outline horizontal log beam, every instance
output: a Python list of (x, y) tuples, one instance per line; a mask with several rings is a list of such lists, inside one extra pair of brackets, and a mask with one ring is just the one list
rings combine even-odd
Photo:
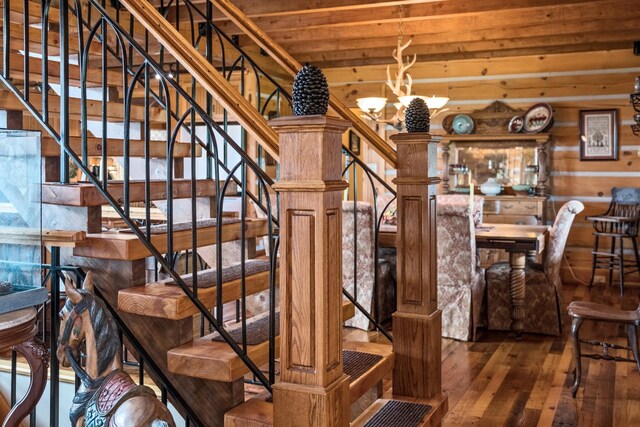
[[(411, 21), (403, 23), (403, 33), (408, 36), (415, 36), (423, 34), (429, 34), (438, 35), (444, 32), (459, 31), (459, 32), (487, 30), (496, 30), (505, 26), (515, 28), (554, 24), (561, 26), (566, 26), (568, 21), (580, 22), (584, 24), (591, 22), (623, 20), (636, 16), (640, 13), (636, 7), (632, 7), (634, 0), (624, 0), (620, 2), (612, 0), (600, 3), (588, 3), (578, 8), (574, 5), (556, 6), (545, 8), (532, 8), (526, 13), (519, 11), (501, 10), (480, 14), (471, 18), (463, 14), (446, 17)], [(396, 40), (398, 33), (398, 24), (386, 25), (374, 22), (361, 25), (332, 25), (302, 28), (292, 32), (287, 28), (280, 28), (270, 32), (269, 36), (279, 43), (294, 42), (308, 42), (329, 39), (382, 38), (386, 37)], [(605, 32), (612, 29), (602, 26), (601, 30)]]
[[(533, 55), (543, 55), (568, 52), (581, 52), (605, 50), (615, 50), (627, 48), (640, 36), (640, 29), (623, 33), (620, 40), (614, 33), (609, 38), (606, 33), (597, 33), (577, 35), (536, 37), (530, 38), (506, 40), (495, 40), (472, 42), (412, 46), (412, 53), (416, 54), (419, 62), (480, 58)], [(300, 60), (322, 66), (333, 66), (340, 67), (361, 65), (388, 64), (390, 56), (383, 57), (379, 49), (368, 49), (351, 51), (337, 51), (297, 55)]]

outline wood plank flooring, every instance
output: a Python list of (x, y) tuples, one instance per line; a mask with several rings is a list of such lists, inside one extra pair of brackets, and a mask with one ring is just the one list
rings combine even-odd
[[(562, 337), (556, 337), (532, 334), (525, 334), (522, 340), (516, 341), (511, 333), (484, 330), (476, 342), (462, 342), (443, 338), (443, 389), (449, 396), (449, 412), (443, 422), (443, 426), (485, 426), (489, 427), (508, 426), (640, 426), (640, 374), (632, 363), (583, 359), (583, 380), (575, 400), (571, 397), (570, 388), (573, 382), (573, 368), (572, 347), (569, 337), (570, 322), (565, 308), (573, 299), (600, 302), (625, 309), (636, 309), (640, 300), (640, 289), (627, 287), (622, 300), (617, 288), (595, 286), (591, 292), (583, 285), (565, 286), (563, 312), (565, 317)], [(624, 328), (609, 324), (584, 323), (580, 337), (602, 340), (627, 345)], [(348, 339), (364, 338), (360, 331), (345, 329)], [(583, 346), (583, 351), (601, 352), (598, 348)], [(370, 333), (370, 339), (376, 341), (382, 339)], [(390, 388), (390, 381), (385, 381), (385, 389)]]

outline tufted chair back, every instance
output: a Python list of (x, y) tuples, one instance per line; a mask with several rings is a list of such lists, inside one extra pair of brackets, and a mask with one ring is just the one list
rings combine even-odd
[(442, 195), (437, 197), (436, 211), (437, 215), (438, 269), (438, 285), (462, 285), (471, 283), (472, 277), (478, 264), (475, 240), (475, 223), (482, 223), (482, 209), (484, 201), (482, 197), (474, 197), (474, 209), (472, 222), (468, 195)]
[(559, 273), (564, 250), (570, 229), (576, 215), (584, 210), (584, 206), (581, 202), (573, 200), (566, 203), (561, 207), (555, 218), (554, 224), (549, 233), (549, 237), (546, 250), (546, 256), (544, 262), (544, 269), (549, 279), (559, 292), (562, 286)]

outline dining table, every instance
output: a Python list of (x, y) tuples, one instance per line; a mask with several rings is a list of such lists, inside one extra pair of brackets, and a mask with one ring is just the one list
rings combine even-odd
[[(543, 225), (531, 225), (484, 223), (475, 229), (476, 249), (487, 249), (502, 250), (509, 253), (510, 271), (511, 324), (511, 329), (519, 339), (524, 329), (525, 315), (524, 309), (526, 284), (525, 279), (525, 264), (528, 259), (533, 261), (540, 254), (544, 251), (550, 227)], [(396, 226), (386, 225), (381, 225), (378, 240), (381, 247), (396, 247)]]
[(476, 248), (502, 250), (509, 253), (510, 272), (511, 330), (516, 333), (516, 337), (520, 338), (524, 329), (525, 313), (525, 293), (526, 287), (525, 266), (527, 259), (534, 261), (538, 255), (544, 251), (550, 228), (545, 225), (493, 224), (485, 224), (475, 228)]

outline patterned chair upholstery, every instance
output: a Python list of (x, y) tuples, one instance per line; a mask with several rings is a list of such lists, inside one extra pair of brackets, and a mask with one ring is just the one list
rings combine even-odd
[[(526, 288), (525, 299), (525, 332), (557, 335), (561, 333), (562, 324), (560, 312), (562, 283), (560, 276), (560, 270), (563, 253), (570, 229), (575, 216), (584, 209), (584, 205), (578, 201), (570, 201), (561, 207), (557, 215), (553, 226), (549, 233), (544, 264), (527, 263), (525, 267)], [(486, 270), (488, 302), (488, 313), (489, 329), (496, 330), (510, 330), (511, 320), (510, 277), (510, 263), (496, 263)]]
[(436, 210), (437, 214), (438, 276), (438, 305), (442, 312), (442, 336), (467, 341), (475, 338), (475, 331), (481, 320), (481, 310), (485, 288), (484, 272), (478, 264), (475, 241), (475, 223), (482, 224), (482, 210), (484, 199), (480, 197), (474, 197), (474, 213), (470, 212), (469, 195), (437, 195)]
[[(342, 277), (344, 289), (352, 295), (357, 296), (357, 302), (363, 306), (369, 313), (374, 314), (374, 284), (376, 263), (375, 254), (375, 222), (373, 205), (366, 202), (343, 201), (342, 206), (343, 215), (342, 220), (343, 237), (342, 242), (342, 264), (343, 270)], [(381, 257), (378, 261), (378, 298), (380, 311), (377, 316), (377, 321), (382, 321), (390, 317), (395, 310), (395, 269), (390, 260)], [(345, 325), (367, 330), (372, 329), (372, 324), (366, 316), (356, 309), (355, 317), (346, 321)], [(356, 289), (354, 294), (354, 284)]]

